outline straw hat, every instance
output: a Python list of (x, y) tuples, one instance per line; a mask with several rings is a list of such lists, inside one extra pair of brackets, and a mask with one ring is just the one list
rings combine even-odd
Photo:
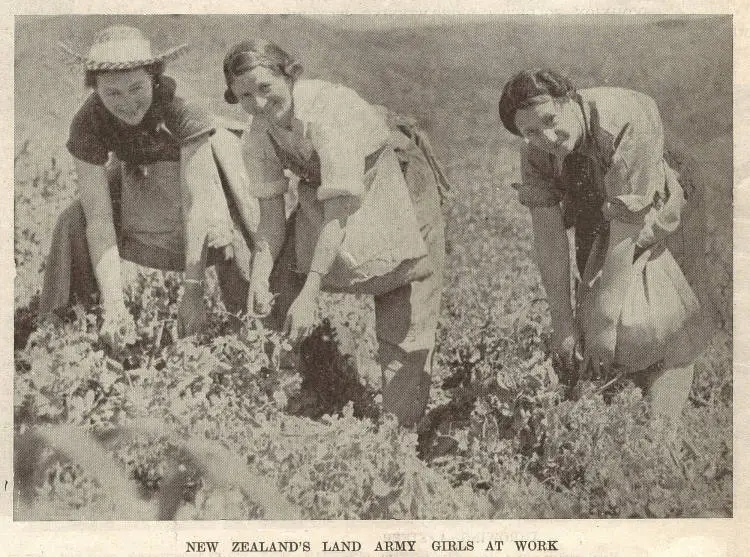
[(83, 64), (86, 70), (100, 71), (125, 70), (145, 66), (175, 58), (187, 48), (188, 44), (182, 44), (158, 54), (152, 52), (150, 42), (139, 29), (127, 26), (111, 26), (99, 32), (86, 55), (79, 54), (66, 44), (59, 43), (61, 48), (71, 55), (79, 62)]

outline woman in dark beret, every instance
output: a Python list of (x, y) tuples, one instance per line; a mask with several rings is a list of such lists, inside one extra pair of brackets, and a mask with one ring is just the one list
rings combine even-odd
[[(539, 268), (548, 297), (553, 327), (553, 347), (560, 369), (572, 370), (579, 366), (585, 376), (609, 377), (615, 372), (630, 374), (643, 388), (656, 414), (679, 417), (691, 389), (694, 360), (710, 340), (697, 299), (670, 251), (665, 248), (665, 241), (678, 230), (686, 200), (675, 173), (664, 160), (664, 131), (655, 100), (642, 93), (612, 86), (577, 90), (569, 79), (551, 70), (529, 70), (518, 73), (505, 86), (498, 106), (504, 128), (525, 140), (521, 150), (522, 183), (517, 185), (520, 202), (530, 209)], [(566, 228), (575, 228), (575, 258), (570, 257)], [(574, 305), (571, 300), (571, 272), (578, 278)]]

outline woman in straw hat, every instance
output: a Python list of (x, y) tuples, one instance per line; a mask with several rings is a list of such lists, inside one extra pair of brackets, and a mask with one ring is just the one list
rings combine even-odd
[[(185, 271), (184, 293), (179, 309), (178, 325), (181, 334), (191, 334), (199, 328), (205, 315), (203, 300), (204, 271), (207, 264), (216, 263), (224, 302), (232, 312), (244, 310), (250, 265), (249, 238), (257, 224), (257, 202), (247, 195), (247, 180), (238, 143), (234, 149), (228, 132), (215, 129), (205, 111), (175, 94), (176, 82), (163, 74), (164, 64), (187, 48), (184, 44), (160, 53), (152, 53), (150, 42), (136, 28), (115, 25), (100, 32), (85, 56), (61, 46), (85, 66), (85, 84), (94, 90), (72, 119), (67, 147), (75, 159), (80, 198), (57, 219), (39, 307), (42, 315), (65, 307), (76, 299), (87, 304), (99, 294), (105, 317), (105, 326), (111, 334), (132, 328), (132, 319), (124, 307), (120, 275), (120, 258), (157, 269)], [(222, 186), (232, 193), (226, 198)]]
[[(368, 104), (351, 89), (321, 80), (300, 79), (302, 65), (274, 43), (263, 40), (249, 40), (234, 46), (225, 57), (223, 68), (227, 86), (224, 99), (231, 104), (239, 103), (254, 118), (245, 138), (245, 158), (254, 193), (260, 200), (259, 252), (251, 275), (251, 294), (257, 309), (263, 310), (272, 292), (277, 297), (271, 318), (272, 325), (284, 329), (295, 340), (307, 335), (314, 323), (318, 296), (321, 289), (374, 295), (378, 357), (383, 371), (383, 409), (394, 414), (402, 425), (412, 426), (423, 416), (429, 397), (431, 361), (440, 306), (444, 257), (444, 229), (440, 191), (448, 186), (423, 133), (405, 118), (388, 123), (386, 111)], [(298, 176), (298, 207), (287, 223), (284, 196), (288, 188), (285, 170)]]

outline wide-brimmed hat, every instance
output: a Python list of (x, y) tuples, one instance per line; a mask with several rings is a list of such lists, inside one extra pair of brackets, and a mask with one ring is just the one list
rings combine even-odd
[(188, 44), (182, 44), (157, 54), (152, 52), (150, 41), (145, 37), (139, 29), (127, 26), (110, 26), (99, 32), (86, 55), (80, 54), (64, 43), (59, 43), (60, 47), (82, 64), (86, 70), (101, 71), (108, 71), (125, 70), (145, 66), (175, 58), (187, 48)]

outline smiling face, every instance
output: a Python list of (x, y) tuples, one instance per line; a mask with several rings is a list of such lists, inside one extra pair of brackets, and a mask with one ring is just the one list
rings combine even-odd
[(573, 151), (583, 137), (584, 129), (579, 107), (576, 103), (567, 99), (552, 99), (517, 110), (515, 117), (515, 124), (522, 136), (535, 146), (553, 155), (563, 158)]
[(129, 125), (136, 125), (141, 122), (151, 105), (153, 98), (153, 86), (152, 77), (143, 67), (130, 70), (99, 73), (96, 77), (96, 91), (107, 110), (120, 120)]
[(257, 66), (252, 69), (234, 77), (230, 87), (232, 91), (246, 112), (255, 115), (264, 115), (279, 122), (288, 123), (292, 115), (292, 79), (280, 72), (264, 66)]

